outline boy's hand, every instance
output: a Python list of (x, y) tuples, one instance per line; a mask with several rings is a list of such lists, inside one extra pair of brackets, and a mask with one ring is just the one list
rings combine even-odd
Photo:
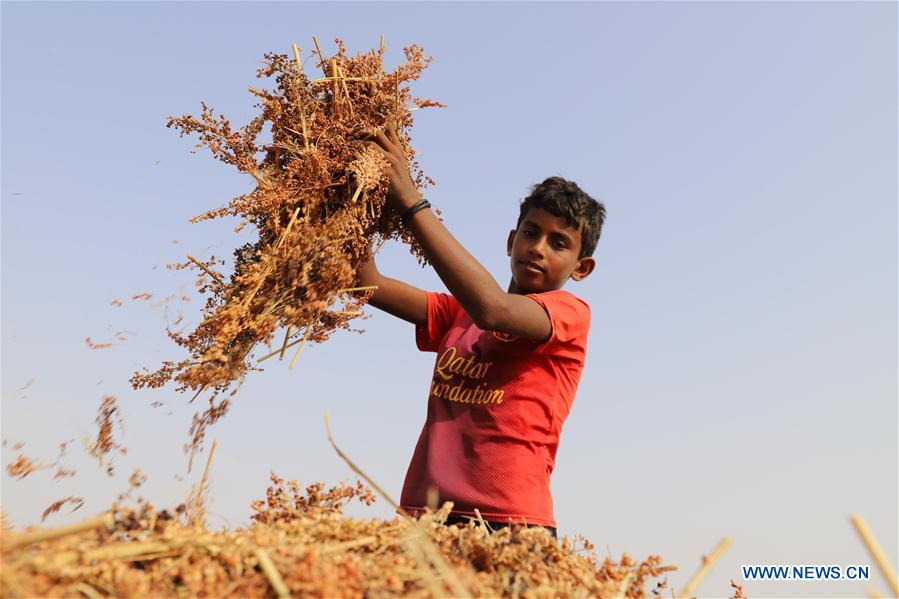
[(360, 286), (376, 285), (379, 274), (376, 264), (374, 254), (370, 254), (366, 262), (361, 262), (356, 272), (356, 279), (355, 283)]
[(412, 180), (407, 167), (403, 147), (398, 137), (394, 124), (389, 121), (385, 131), (380, 131), (371, 138), (361, 142), (378, 150), (391, 165), (388, 171), (390, 182), (387, 200), (390, 207), (398, 213), (401, 214), (422, 198)]

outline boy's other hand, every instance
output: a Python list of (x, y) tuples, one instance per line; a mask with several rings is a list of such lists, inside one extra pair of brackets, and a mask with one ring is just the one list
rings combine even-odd
[(367, 258), (360, 262), (356, 272), (356, 284), (361, 286), (376, 285), (379, 274), (375, 260), (374, 254), (370, 253)]
[(410, 176), (404, 151), (393, 122), (388, 122), (385, 131), (380, 131), (372, 137), (361, 142), (367, 146), (372, 147), (379, 151), (391, 165), (388, 171), (390, 182), (387, 200), (390, 207), (400, 214), (417, 202), (422, 197)]

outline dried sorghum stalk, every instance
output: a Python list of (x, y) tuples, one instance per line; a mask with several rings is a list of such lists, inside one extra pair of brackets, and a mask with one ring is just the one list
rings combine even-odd
[(417, 555), (416, 543), (426, 543), (434, 548), (472, 597), (664, 597), (665, 581), (654, 584), (649, 579), (663, 577), (669, 570), (656, 555), (640, 563), (625, 555), (618, 561), (608, 558), (601, 562), (593, 554), (583, 555), (593, 547), (582, 537), (555, 539), (542, 528), (506, 528), (492, 534), (474, 523), (464, 527), (442, 525), (453, 505), (449, 503), (416, 521), (399, 517), (389, 520), (344, 517), (342, 507), (353, 497), (369, 504), (373, 498), (372, 490), (359, 483), (328, 488), (322, 483), (303, 485), (274, 476), (265, 500), (254, 502), (254, 522), (246, 528), (212, 531), (204, 525), (186, 521), (184, 507), (160, 511), (141, 499), (134, 507), (114, 507), (113, 527), (101, 526), (31, 544), (17, 545), (17, 541), (30, 533), (4, 529), (4, 547), (17, 547), (0, 553), (0, 596), (76, 596), (89, 589), (102, 596), (273, 597), (269, 581), (258, 568), (257, 548), (266, 551), (292, 596), (337, 597), (413, 597), (449, 596), (442, 575)]
[[(172, 268), (197, 268), (197, 288), (207, 296), (202, 322), (187, 335), (169, 330), (169, 336), (191, 354), (181, 361), (167, 361), (155, 372), (140, 371), (131, 378), (134, 388), (159, 387), (173, 380), (179, 392), (209, 393), (207, 409), (193, 418), (189, 448), (193, 452), (203, 440), (206, 428), (226, 414), (231, 398), (248, 372), (254, 370), (253, 349), (260, 343), (272, 344), (277, 330), (291, 326), (291, 339), (322, 343), (337, 329), (347, 329), (372, 292), (338, 292), (354, 285), (356, 268), (370, 257), (373, 243), (393, 238), (403, 239), (423, 264), (423, 251), (393, 212), (385, 210), (387, 161), (376, 151), (357, 142), (393, 124), (398, 126), (411, 173), (419, 190), (433, 183), (419, 168), (408, 132), (413, 123), (409, 102), (420, 108), (442, 104), (410, 97), (408, 82), (418, 79), (431, 60), (418, 45), (405, 48), (406, 63), (389, 74), (383, 68), (383, 49), (350, 57), (339, 38), (337, 54), (328, 58), (319, 53), (318, 62), (326, 77), (311, 80), (288, 55), (268, 53), (256, 77), (274, 77), (276, 85), (272, 90), (249, 89), (261, 100), (260, 113), (241, 129), (234, 129), (228, 120), (203, 103), (200, 116), (169, 117), (168, 126), (199, 137), (198, 147), (207, 146), (216, 158), (253, 177), (257, 185), (253, 191), (233, 198), (227, 206), (209, 211), (191, 220), (196, 222), (228, 216), (241, 219), (236, 231), (252, 224), (259, 239), (236, 249), (231, 276), (214, 270), (225, 262), (214, 257), (205, 262), (192, 257)], [(257, 139), (268, 124), (272, 140), (262, 144)]]

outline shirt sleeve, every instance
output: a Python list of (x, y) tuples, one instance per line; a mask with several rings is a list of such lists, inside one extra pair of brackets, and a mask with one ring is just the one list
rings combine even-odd
[(526, 296), (540, 304), (547, 313), (551, 321), (552, 331), (550, 338), (545, 342), (534, 349), (534, 353), (543, 354), (550, 354), (558, 358), (574, 360), (583, 362), (586, 354), (586, 347), (590, 324), (590, 307), (586, 302), (566, 291), (558, 290), (556, 291), (532, 294)]
[(427, 301), (427, 322), (425, 326), (416, 326), (416, 342), (418, 349), (424, 352), (437, 351), (443, 338), (453, 325), (460, 310), (461, 306), (453, 296), (448, 294), (426, 291)]

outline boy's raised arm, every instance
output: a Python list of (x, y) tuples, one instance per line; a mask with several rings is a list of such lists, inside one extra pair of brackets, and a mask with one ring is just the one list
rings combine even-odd
[(356, 283), (360, 286), (378, 285), (378, 288), (371, 297), (368, 303), (375, 307), (418, 326), (425, 326), (427, 322), (427, 298), (424, 291), (400, 281), (381, 275), (377, 269), (373, 255), (370, 261), (359, 269)]
[[(408, 224), (440, 278), (476, 325), (482, 329), (515, 334), (542, 341), (549, 339), (552, 332), (552, 324), (545, 310), (533, 300), (516, 294), (505, 293), (487, 270), (457, 241), (430, 210), (422, 210), (415, 213)], [(387, 126), (388, 134), (379, 131), (374, 140), (363, 142), (373, 147), (379, 148), (391, 165), (388, 199), (392, 208), (401, 214), (422, 198), (408, 173), (401, 143), (393, 127)]]

